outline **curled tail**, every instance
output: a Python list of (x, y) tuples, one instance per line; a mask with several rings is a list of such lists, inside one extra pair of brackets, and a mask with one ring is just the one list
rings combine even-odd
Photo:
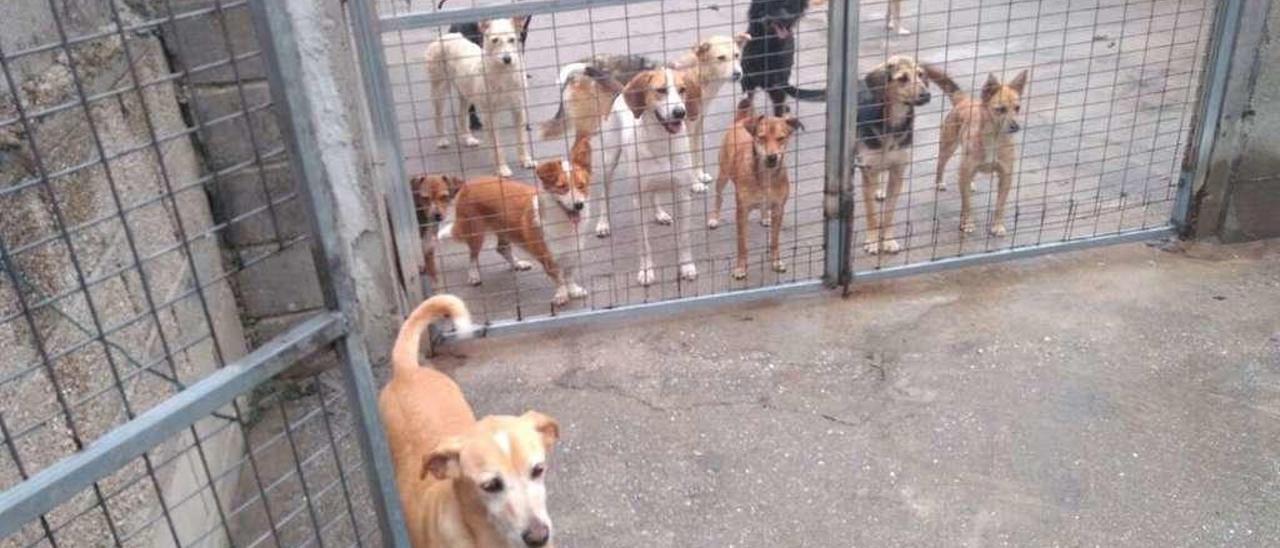
[(786, 94), (794, 98), (805, 101), (822, 101), (826, 100), (827, 93), (825, 89), (801, 89), (789, 84), (781, 88)]
[(453, 295), (438, 295), (430, 298), (419, 305), (408, 317), (402, 325), (393, 348), (391, 359), (393, 376), (405, 375), (419, 367), (417, 359), (422, 331), (437, 317), (450, 317), (460, 337), (469, 336), (473, 329), (470, 314), (464, 302)]
[(954, 81), (954, 80), (941, 69), (931, 64), (921, 62), (920, 66), (924, 70), (926, 77), (936, 85), (951, 99), (953, 103), (957, 103), (967, 96), (965, 94)]
[(587, 64), (579, 62), (567, 64), (561, 69), (557, 78), (557, 84), (560, 91), (560, 99), (557, 112), (552, 118), (541, 125), (541, 132), (543, 139), (552, 139), (565, 135), (567, 124), (564, 101), (564, 91), (570, 80), (579, 73), (585, 72)]

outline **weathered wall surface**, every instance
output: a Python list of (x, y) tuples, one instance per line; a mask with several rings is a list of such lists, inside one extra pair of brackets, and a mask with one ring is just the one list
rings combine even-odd
[[(246, 352), (243, 332), (216, 238), (192, 238), (213, 228), (215, 219), (200, 181), (205, 168), (190, 138), (180, 105), (184, 94), (171, 77), (165, 49), (154, 34), (145, 30), (116, 33), (108, 3), (89, 0), (55, 2), (65, 33), (73, 37), (105, 32), (103, 37), (37, 53), (28, 50), (58, 41), (57, 20), (46, 2), (8, 3), (0, 20), (0, 44), (15, 85), (0, 82), (0, 238), (8, 258), (0, 272), (0, 413), (22, 468), (9, 451), (0, 460), (0, 488), (6, 488), (43, 469), (212, 371), (221, 360), (232, 360)], [(210, 490), (193, 490), (207, 481), (203, 465), (216, 472), (227, 469), (243, 450), (236, 428), (221, 428), (221, 418), (197, 424), (203, 435), (203, 463), (188, 439), (176, 439), (151, 452), (155, 481), (139, 460), (101, 482), (116, 536), (161, 545), (192, 541), (218, 523)], [(60, 546), (97, 546), (111, 529), (101, 509), (75, 516), (98, 501), (84, 492), (49, 516), (51, 524), (70, 522), (55, 533)], [(134, 25), (145, 17), (126, 3), (117, 5), (125, 25)], [(41, 532), (31, 523), (14, 542), (24, 546)], [(223, 497), (232, 493), (236, 478), (223, 478), (215, 484)], [(172, 527), (161, 517), (159, 497), (169, 502)], [(20, 105), (30, 115), (28, 124), (18, 123)], [(23, 305), (34, 309), (29, 323), (22, 313)], [(219, 544), (221, 536), (213, 533), (205, 543)], [(86, 107), (77, 103), (82, 96), (93, 98)], [(40, 350), (51, 356), (46, 368)], [(71, 409), (67, 420), (60, 399)]]

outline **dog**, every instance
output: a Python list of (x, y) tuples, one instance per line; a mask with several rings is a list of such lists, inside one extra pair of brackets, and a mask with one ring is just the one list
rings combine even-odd
[[(642, 72), (628, 82), (620, 96), (615, 100), (602, 132), (605, 148), (610, 154), (605, 158), (604, 173), (605, 196), (600, 202), (600, 218), (596, 227), (597, 237), (609, 236), (608, 198), (611, 194), (611, 181), (618, 166), (625, 162), (635, 173), (636, 183), (635, 203), (642, 233), (642, 251), (637, 280), (641, 286), (649, 286), (657, 280), (649, 237), (649, 227), (644, 218), (643, 201), (647, 194), (653, 204), (655, 219), (661, 224), (675, 224), (680, 277), (685, 280), (696, 280), (697, 270), (692, 255), (688, 222), (691, 214), (692, 194), (706, 193), (706, 184), (697, 179), (692, 165), (688, 135), (688, 121), (700, 117), (702, 89), (697, 77), (689, 72), (666, 68)], [(669, 192), (674, 196), (678, 216), (674, 218), (659, 205), (659, 192)], [(682, 183), (691, 185), (686, 189), (682, 188)]]
[(417, 358), (422, 330), (437, 317), (449, 317), (463, 337), (471, 331), (470, 315), (464, 303), (452, 295), (437, 295), (420, 304), (403, 323), (392, 351), (390, 380), (380, 393), (378, 405), (390, 449), (397, 486), (411, 541), (414, 548), (515, 548), (552, 546), (552, 525), (546, 506), (546, 475), (549, 455), (560, 436), (558, 421), (534, 410), (519, 416), (492, 415), (477, 420), (457, 383), (432, 367), (420, 367)]
[[(886, 26), (887, 30), (891, 32), (895, 32), (900, 35), (908, 35), (912, 32), (902, 24), (901, 12), (902, 0), (885, 0), (887, 3)], [(828, 4), (828, 0), (811, 0), (810, 7), (815, 8)]]
[[(542, 125), (542, 136), (548, 140), (563, 135), (570, 120), (578, 134), (596, 133), (624, 84), (642, 72), (659, 68), (660, 64), (641, 56), (629, 55), (600, 54), (563, 67), (559, 80), (562, 93), (560, 108), (552, 119)], [(745, 32), (735, 36), (717, 35), (706, 38), (667, 66), (678, 70), (692, 72), (701, 84), (703, 108), (718, 96), (725, 82), (738, 82), (743, 74), (741, 62), (742, 48), (751, 37)], [(695, 169), (701, 182), (710, 183), (713, 179), (706, 170), (704, 158), (704, 119), (690, 119), (689, 133)]]
[(774, 115), (781, 117), (786, 113), (787, 107), (785, 103), (787, 96), (807, 101), (823, 101), (827, 95), (825, 90), (799, 89), (789, 83), (795, 59), (795, 28), (807, 9), (809, 0), (752, 0), (748, 10), (748, 27), (746, 32), (750, 37), (743, 47), (743, 68), (742, 91), (751, 99), (756, 89), (762, 89), (769, 95), (774, 107)]
[(410, 185), (420, 230), (421, 247), (424, 258), (424, 265), (419, 273), (428, 275), (433, 284), (439, 281), (435, 253), (439, 242), (438, 233), (440, 225), (452, 215), (454, 200), (464, 181), (456, 176), (421, 174), (410, 179)]
[(783, 118), (763, 115), (752, 116), (751, 101), (744, 99), (739, 105), (734, 125), (724, 134), (719, 155), (719, 173), (716, 181), (714, 207), (707, 224), (708, 228), (715, 229), (720, 225), (723, 189), (730, 180), (734, 181), (736, 201), (737, 261), (731, 275), (736, 280), (746, 279), (747, 273), (747, 216), (752, 209), (761, 209), (761, 222), (770, 228), (769, 255), (773, 270), (780, 273), (785, 272), (788, 266), (780, 259), (779, 244), (783, 215), (790, 190), (790, 179), (786, 168), (785, 157), (790, 139), (794, 132), (803, 129), (802, 123), (794, 117)]
[[(931, 101), (925, 70), (915, 59), (905, 56), (894, 56), (866, 74), (859, 84), (855, 150), (855, 156), (862, 175), (863, 197), (866, 210), (867, 235), (864, 250), (870, 254), (900, 252), (901, 246), (895, 238), (893, 220), (897, 201), (902, 189), (904, 172), (911, 159), (911, 147), (914, 135), (914, 109)], [(888, 172), (887, 188), (882, 190), (879, 177)], [(884, 211), (881, 217), (877, 201), (883, 201)]]
[(953, 107), (944, 120), (939, 141), (939, 153), (935, 182), (938, 191), (946, 191), (944, 177), (947, 164), (958, 148), (961, 152), (959, 182), (961, 197), (961, 214), (960, 231), (971, 234), (977, 228), (972, 216), (971, 198), (975, 175), (979, 173), (994, 173), (998, 180), (997, 200), (989, 231), (992, 236), (1003, 237), (1007, 232), (1003, 222), (1004, 211), (1013, 182), (1016, 154), (1013, 137), (1021, 128), (1017, 120), (1021, 112), (1021, 101), (1028, 79), (1028, 71), (1022, 70), (1010, 83), (1004, 84), (993, 74), (989, 74), (979, 97), (975, 98), (968, 95), (941, 69), (928, 65), (926, 73), (952, 101)]
[(481, 143), (472, 135), (466, 114), (468, 106), (475, 105), (484, 117), (493, 145), (497, 174), (509, 178), (512, 173), (504, 158), (494, 118), (499, 109), (505, 108), (511, 113), (517, 135), (517, 150), (522, 167), (532, 170), (536, 165), (529, 153), (528, 135), (524, 129), (527, 124), (526, 95), (523, 60), (519, 50), (517, 29), (524, 26), (524, 17), (508, 19), (496, 19), (479, 23), (484, 39), (483, 49), (457, 33), (446, 34), (429, 45), (426, 52), (427, 70), (432, 90), (436, 132), (439, 137), (437, 148), (447, 148), (451, 145), (443, 130), (444, 102), (451, 85), (459, 94), (457, 127), (462, 143), (469, 147), (476, 147)]
[[(483, 47), (483, 35), (478, 22), (468, 22), (466, 23), (455, 23), (448, 28), (448, 33), (459, 33), (478, 46)], [(524, 53), (532, 17), (524, 17), (524, 23), (519, 30), (519, 42), (522, 56)], [(474, 132), (484, 128), (473, 104), (469, 108), (470, 122), (469, 126)], [(437, 10), (441, 10), (447, 0), (441, 0), (437, 6)]]
[(556, 306), (563, 306), (573, 299), (584, 299), (588, 292), (575, 281), (577, 252), (582, 248), (579, 226), (589, 218), (589, 185), (591, 178), (591, 154), (590, 139), (584, 136), (575, 142), (568, 161), (557, 159), (541, 163), (536, 170), (544, 193), (531, 185), (500, 177), (483, 177), (470, 180), (458, 192), (455, 208), (456, 221), (451, 229), (451, 236), (464, 241), (470, 249), (469, 281), (473, 286), (481, 283), (478, 257), (487, 234), (492, 231), (497, 237), (497, 251), (515, 271), (531, 270), (532, 264), (515, 258), (511, 244), (518, 245), (537, 260), (556, 287), (552, 302)]

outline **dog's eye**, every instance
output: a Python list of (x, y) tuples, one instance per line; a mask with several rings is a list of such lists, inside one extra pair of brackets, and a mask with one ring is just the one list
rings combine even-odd
[(1016, 112), (1020, 112), (1021, 109), (1020, 105), (1018, 105), (1014, 107), (1014, 111)]
[(657, 88), (653, 91), (659, 95), (666, 95), (667, 93), (667, 89), (665, 88)]
[(726, 61), (728, 60), (727, 56), (723, 55), (719, 55), (717, 59), (720, 61)]
[(686, 92), (686, 88), (684, 87), (679, 87), (677, 90), (679, 94), (683, 94)]
[(515, 39), (513, 38), (508, 38), (507, 41), (508, 44), (511, 44), (515, 42)]
[(897, 77), (897, 81), (904, 83), (908, 82), (910, 78), (908, 74), (903, 73)]
[(505, 486), (501, 478), (495, 478), (485, 482), (480, 485), (481, 489), (488, 493), (495, 494), (501, 492)]
[(501, 39), (496, 37), (491, 40), (491, 42), (494, 44), (499, 44), (501, 40)]
[(994, 111), (998, 114), (1003, 114), (1007, 113), (1008, 109), (1008, 108), (1003, 106), (999, 106), (994, 108)]
[(532, 469), (530, 474), (532, 479), (539, 479), (544, 475), (545, 471), (545, 466), (542, 464), (536, 464)]

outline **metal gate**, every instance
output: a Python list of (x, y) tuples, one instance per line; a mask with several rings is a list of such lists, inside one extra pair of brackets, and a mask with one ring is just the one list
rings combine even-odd
[[(657, 260), (657, 282), (646, 286), (635, 279), (643, 246), (640, 224), (653, 222), (650, 204), (636, 204), (634, 181), (616, 184), (609, 197), (612, 232), (606, 239), (591, 235), (592, 219), (574, 253), (589, 297), (561, 307), (550, 304), (553, 286), (539, 268), (517, 273), (488, 248), (480, 255), (482, 286), (469, 283), (467, 250), (460, 242), (441, 242), (436, 258), (439, 275), (432, 289), (463, 295), (493, 332), (694, 304), (785, 294), (940, 269), (1105, 244), (1169, 236), (1185, 221), (1195, 161), (1186, 161), (1212, 133), (1194, 125), (1197, 108), (1214, 108), (1219, 88), (1201, 85), (1206, 59), (1215, 70), (1225, 61), (1216, 50), (1229, 42), (1211, 36), (1231, 36), (1237, 3), (1182, 0), (1025, 2), (883, 0), (872, 2), (815, 2), (794, 29), (796, 53), (790, 82), (801, 88), (826, 88), (826, 103), (787, 100), (792, 113), (807, 128), (791, 141), (787, 168), (792, 182), (780, 239), (786, 272), (776, 272), (766, 254), (767, 231), (752, 216), (747, 231), (749, 262), (744, 281), (731, 276), (736, 257), (733, 188), (726, 189), (725, 221), (719, 231), (706, 228), (713, 197), (695, 194), (688, 246), (670, 226), (649, 229)], [(438, 139), (452, 135), (459, 113), (455, 98), (448, 99), (438, 135), (424, 53), (452, 25), (513, 16), (532, 16), (522, 58), (528, 75), (527, 108), (535, 159), (565, 157), (570, 138), (538, 139), (538, 125), (551, 118), (562, 100), (558, 72), (565, 64), (599, 54), (622, 54), (669, 62), (707, 38), (747, 31), (749, 0), (717, 3), (667, 1), (581, 0), (502, 2), (382, 0), (379, 18), (359, 25), (369, 77), (371, 108), (382, 121), (389, 162), (398, 159), (393, 184), (420, 174), (452, 175), (465, 179), (494, 173), (488, 130), (478, 132), (480, 146), (437, 148)], [(1025, 69), (1030, 82), (1022, 99), (1013, 181), (1002, 218), (1006, 234), (993, 235), (997, 185), (980, 174), (973, 192), (975, 232), (960, 231), (960, 199), (951, 162), (949, 193), (934, 188), (940, 126), (953, 103), (933, 86), (933, 101), (916, 109), (914, 140), (898, 200), (865, 200), (854, 153), (859, 79), (893, 56), (908, 56), (941, 68), (969, 93), (978, 93), (988, 73), (1006, 82)], [(715, 176), (720, 140), (744, 91), (731, 81), (705, 107), (705, 170)], [(870, 254), (866, 251), (868, 208), (892, 224), (895, 252)], [(506, 161), (515, 167), (515, 129), (499, 117)], [(679, 275), (681, 246), (689, 247), (699, 272), (695, 280)], [(900, 3), (904, 34), (885, 31), (888, 10)], [(400, 226), (402, 246), (419, 250), (414, 230)], [(514, 177), (535, 184), (533, 173), (516, 167)], [(593, 192), (603, 193), (597, 164)], [(756, 99), (755, 112), (764, 112), (767, 101)], [(405, 183), (401, 201), (413, 203)], [(598, 165), (609, 152), (594, 154)]]

